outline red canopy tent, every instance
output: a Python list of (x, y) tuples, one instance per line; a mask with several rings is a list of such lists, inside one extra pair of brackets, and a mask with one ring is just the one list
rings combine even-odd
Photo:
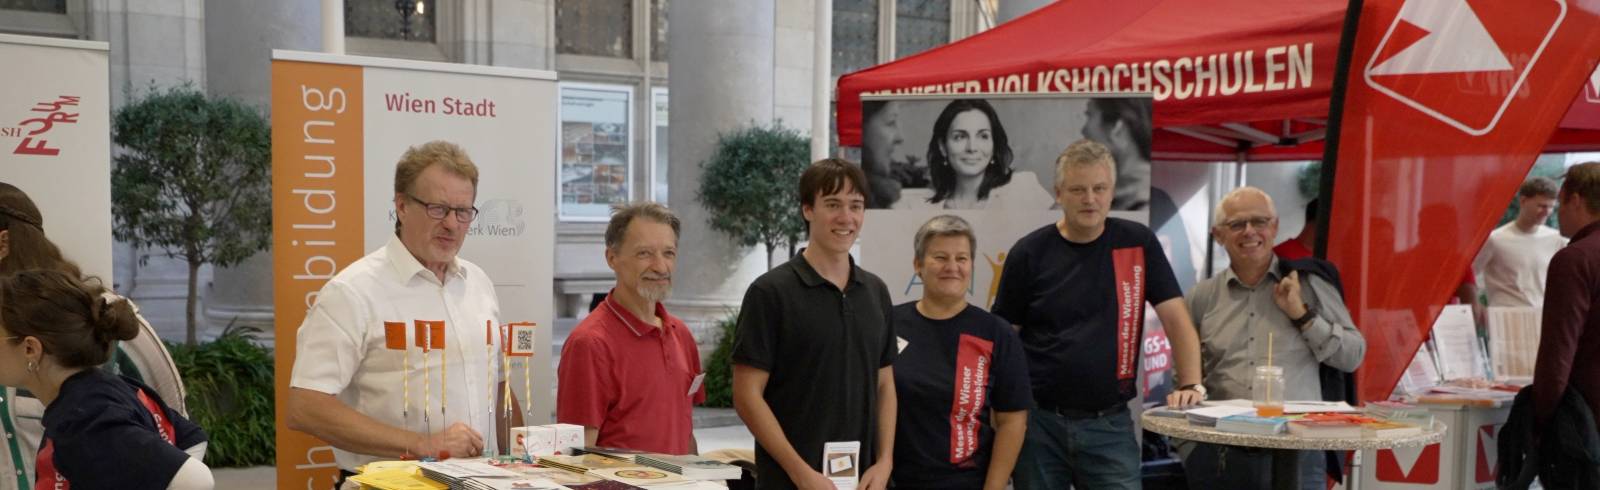
[[(1065, 93), (1147, 91), (1155, 93), (1153, 154), (1161, 160), (1218, 161), (1320, 160), (1337, 53), (1347, 2), (1343, 0), (1270, 1), (1246, 0), (1061, 0), (983, 33), (897, 61), (843, 76), (838, 83), (837, 124), (841, 146), (860, 146), (860, 96), (868, 94), (1002, 92)], [(1600, 104), (1580, 95), (1549, 147), (1552, 152), (1600, 149), (1600, 134), (1581, 129), (1600, 129)]]
[[(844, 76), (839, 80), (837, 122), (841, 146), (860, 146), (861, 95), (883, 94), (1152, 92), (1154, 96), (1153, 156), (1158, 160), (1235, 161), (1322, 160), (1339, 46), (1349, 3), (1345, 0), (1060, 0), (987, 32), (910, 57)], [(1424, 314), (1458, 282), (1460, 268), (1449, 264), (1468, 263), (1492, 227), (1489, 216), (1464, 208), (1452, 212), (1460, 229), (1425, 254), (1405, 252), (1415, 248), (1371, 251), (1372, 262), (1346, 272), (1362, 273), (1411, 261), (1407, 270), (1423, 277), (1426, 291), (1384, 291), (1390, 307), (1417, 314), (1412, 322), (1356, 319), (1372, 342), (1388, 342), (1385, 330), (1410, 325), (1425, 334), (1437, 312)], [(1600, 83), (1594, 74), (1570, 105), (1559, 129), (1545, 141), (1544, 151), (1595, 151), (1600, 144)], [(1364, 399), (1382, 398), (1415, 352), (1417, 334), (1401, 345), (1383, 346), (1384, 355), (1369, 355), (1361, 370), (1379, 369), (1384, 373), (1361, 388)], [(1494, 184), (1457, 189), (1503, 189), (1503, 203), (1527, 171), (1526, 167), (1497, 170)], [(1460, 76), (1457, 93), (1502, 91), (1494, 79)], [(1360, 251), (1371, 236), (1350, 235), (1356, 240), (1340, 246)], [(1432, 237), (1412, 220), (1408, 234)], [(1391, 181), (1372, 193), (1397, 191)], [(1351, 307), (1356, 316), (1372, 307)], [(1416, 211), (1410, 207), (1390, 214)]]

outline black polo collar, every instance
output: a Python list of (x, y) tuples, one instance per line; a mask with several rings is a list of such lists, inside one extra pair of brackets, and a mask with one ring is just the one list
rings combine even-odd
[[(803, 254), (805, 249), (801, 249), (790, 261), (802, 283), (809, 287), (816, 287), (831, 283), (821, 276), (805, 258)], [(860, 281), (864, 271), (854, 262), (854, 256), (849, 256), (850, 268), (849, 284), (856, 285), (864, 284)]]

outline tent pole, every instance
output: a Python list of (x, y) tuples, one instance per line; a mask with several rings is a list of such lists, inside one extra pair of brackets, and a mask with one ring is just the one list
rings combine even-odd
[(1324, 141), (1325, 151), (1322, 162), (1319, 189), (1318, 238), (1314, 248), (1314, 257), (1327, 259), (1331, 214), (1335, 197), (1334, 189), (1342, 122), (1350, 68), (1360, 15), (1363, 8), (1363, 0), (1349, 0), (1335, 64), (1335, 71), (1331, 91), (1326, 136)]

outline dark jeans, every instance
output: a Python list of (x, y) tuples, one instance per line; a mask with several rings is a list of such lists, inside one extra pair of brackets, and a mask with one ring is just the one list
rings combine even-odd
[(1130, 412), (1125, 408), (1097, 417), (1075, 419), (1045, 410), (1030, 410), (1026, 435), (1013, 476), (1014, 487), (1018, 490), (1046, 490), (1065, 489), (1071, 486), (1082, 489), (1140, 489), (1140, 449), (1136, 441)]
[(1291, 451), (1250, 448), (1175, 440), (1174, 444), (1179, 446), (1189, 487), (1193, 489), (1210, 488), (1221, 488), (1245, 490), (1273, 488), (1274, 467), (1283, 468), (1294, 468), (1298, 476), (1299, 488), (1303, 490), (1322, 490), (1326, 488), (1325, 461), (1323, 451)]

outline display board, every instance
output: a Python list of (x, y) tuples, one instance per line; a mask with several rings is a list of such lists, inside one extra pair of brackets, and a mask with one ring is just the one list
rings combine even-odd
[[(861, 265), (884, 279), (896, 304), (920, 299), (922, 284), (914, 269), (914, 238), (918, 229), (933, 216), (950, 213), (969, 221), (977, 237), (967, 302), (988, 310), (995, 300), (1006, 255), (1017, 239), (1063, 217), (1055, 199), (1056, 159), (1068, 145), (1085, 137), (1106, 144), (1116, 162), (1117, 174), (1110, 216), (1148, 224), (1152, 207), (1176, 208), (1165, 193), (1152, 193), (1150, 152), (1151, 100), (1147, 94), (971, 94), (935, 96), (866, 96), (860, 161), (869, 179), (869, 209), (859, 243)], [(1169, 388), (1170, 344), (1147, 306), (1140, 385), (1145, 394), (1160, 397)], [(963, 195), (963, 179), (977, 180), (986, 193)]]
[[(557, 89), (553, 72), (281, 51), (274, 51), (272, 64), (274, 273), (277, 399), (277, 460), (279, 488), (324, 488), (338, 476), (330, 446), (284, 426), (285, 400), (295, 355), (295, 334), (321, 287), (342, 268), (384, 245), (395, 232), (393, 179), (397, 160), (409, 147), (434, 140), (450, 141), (464, 148), (481, 171), (475, 206), (481, 209), (458, 256), (479, 265), (496, 285), (502, 322), (537, 322), (530, 394), (519, 363), (511, 383), (529, 414), (528, 424), (545, 424), (553, 410), (549, 326), (553, 325), (553, 273)], [(469, 348), (456, 342), (449, 349)], [(484, 326), (458, 326), (482, 331)]]
[(107, 43), (0, 34), (0, 59), (16, 69), (6, 75), (5, 90), (0, 91), (0, 181), (13, 185), (27, 194), (41, 210), (45, 234), (87, 274), (112, 282), (112, 228), (110, 178), (110, 147), (109, 56)]

